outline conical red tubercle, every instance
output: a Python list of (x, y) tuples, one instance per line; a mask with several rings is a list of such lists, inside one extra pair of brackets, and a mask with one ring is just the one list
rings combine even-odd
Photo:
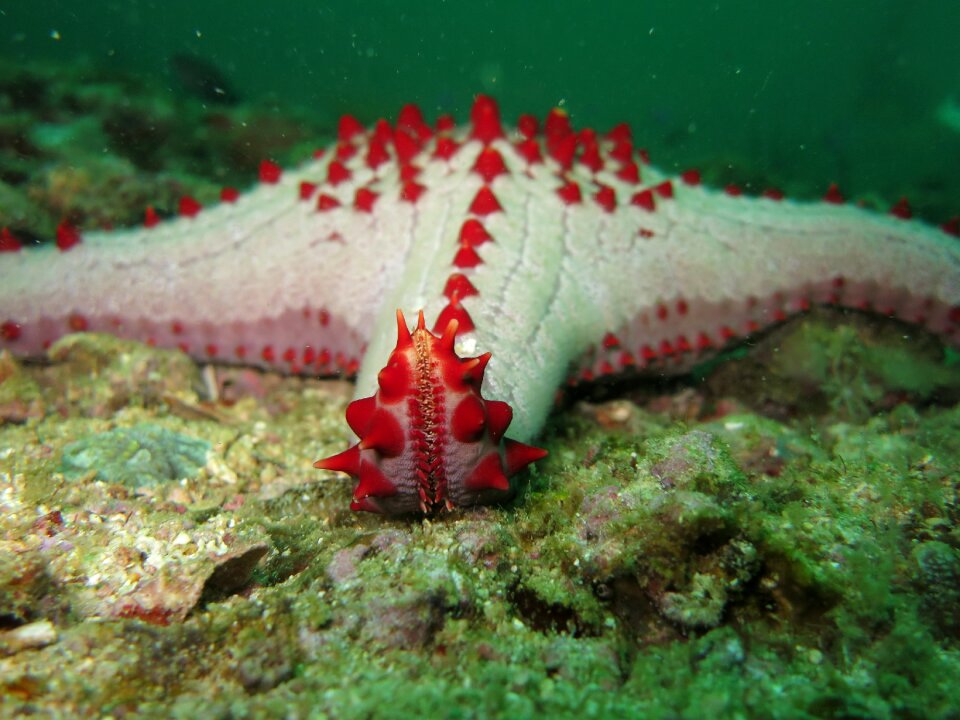
[(356, 400), (347, 407), (346, 420), (361, 441), (342, 452), (314, 463), (317, 468), (348, 473), (357, 480), (351, 509), (392, 514), (433, 511), (500, 500), (512, 494), (509, 478), (547, 454), (544, 450), (503, 438), (512, 418), (512, 410), (506, 402), (485, 399), (479, 394), (490, 353), (474, 358), (459, 358), (454, 349), (456, 334), (462, 327), (456, 318), (449, 319), (438, 336), (427, 330), (422, 311), (412, 333), (401, 311), (397, 313), (398, 343), (378, 376), (379, 390), (372, 396)]

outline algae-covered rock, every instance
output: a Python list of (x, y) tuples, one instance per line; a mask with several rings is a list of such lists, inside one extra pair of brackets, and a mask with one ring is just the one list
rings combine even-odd
[(684, 628), (713, 627), (719, 623), (729, 601), (736, 598), (759, 567), (754, 547), (744, 539), (738, 539), (738, 520), (733, 509), (747, 491), (744, 475), (721, 442), (711, 433), (696, 430), (683, 434), (670, 434), (647, 442), (629, 458), (630, 468), (614, 467), (612, 475), (623, 474), (625, 481), (618, 486), (606, 485), (584, 491), (576, 521), (580, 541), (586, 544), (582, 569), (589, 581), (625, 592), (631, 584), (649, 600), (665, 618)]
[(189, 357), (178, 351), (153, 349), (144, 344), (107, 335), (92, 333), (77, 333), (61, 338), (49, 348), (48, 357), (54, 364), (48, 371), (46, 379), (57, 405), (76, 404), (79, 411), (87, 417), (108, 417), (119, 409), (131, 406), (153, 406), (170, 401), (196, 402), (195, 387), (200, 387), (198, 367)]
[(43, 402), (39, 385), (22, 370), (18, 362), (6, 349), (0, 352), (0, 423), (6, 422), (21, 423), (29, 419), (42, 417), (44, 410)]
[[(830, 414), (801, 422), (760, 417), (738, 404), (736, 413), (697, 419), (712, 402), (685, 398), (561, 416), (543, 440), (551, 454), (525, 482), (510, 505), (457, 511), (415, 521), (349, 514), (350, 482), (318, 479), (310, 467), (342, 426), (343, 392), (309, 380), (250, 377), (256, 392), (242, 392), (208, 412), (184, 416), (175, 403), (134, 395), (119, 409), (100, 402), (110, 361), (87, 380), (71, 379), (63, 366), (22, 368), (49, 401), (54, 387), (71, 387), (70, 401), (46, 405), (42, 444), (30, 423), (5, 425), (0, 436), (0, 530), (25, 562), (3, 567), (0, 595), (11, 610), (1, 621), (21, 628), (47, 620), (53, 625), (0, 659), (0, 712), (55, 708), (73, 716), (130, 708), (145, 716), (215, 714), (368, 717), (442, 716), (449, 708), (471, 707), (477, 716), (570, 716), (570, 708), (590, 708), (595, 716), (769, 715), (787, 717), (798, 708), (814, 716), (913, 706), (918, 692), (934, 710), (952, 703), (951, 686), (924, 678), (950, 677), (960, 664), (943, 643), (950, 636), (954, 565), (951, 472), (959, 451), (957, 409), (898, 408), (859, 425)], [(191, 377), (166, 385), (164, 397), (189, 397)], [(94, 657), (93, 671), (74, 671)]]
[(940, 632), (955, 638), (960, 637), (960, 551), (940, 541), (927, 541), (915, 547), (912, 552), (912, 559), (915, 565), (914, 572), (914, 580), (920, 592), (920, 603), (921, 611)]
[(46, 611), (51, 611), (50, 600), (57, 590), (54, 580), (48, 572), (46, 563), (42, 555), (22, 542), (10, 540), (0, 540), (0, 626), (16, 626), (42, 617)]
[(709, 381), (715, 391), (739, 397), (751, 407), (783, 419), (792, 413), (829, 410), (840, 418), (863, 422), (877, 409), (888, 409), (908, 398), (919, 402), (934, 397), (960, 398), (960, 366), (944, 362), (944, 352), (935, 339), (916, 328), (878, 322), (875, 317), (815, 307), (807, 316), (776, 329), (759, 339), (749, 355), (719, 368)]
[(83, 438), (66, 446), (63, 451), (62, 470), (68, 478), (75, 479), (91, 472), (99, 479), (133, 488), (156, 485), (192, 477), (207, 463), (211, 446), (206, 441), (169, 430), (161, 426), (148, 423), (141, 423), (130, 428), (118, 428)]
[(56, 641), (57, 635), (55, 626), (48, 620), (41, 620), (16, 627), (12, 629), (0, 632), (0, 655), (8, 654), (13, 655), (24, 650), (35, 649), (47, 646)]

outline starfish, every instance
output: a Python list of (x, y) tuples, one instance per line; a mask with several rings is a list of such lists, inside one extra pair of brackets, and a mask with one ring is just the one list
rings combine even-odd
[[(671, 177), (652, 167), (624, 124), (603, 135), (573, 128), (566, 113), (554, 109), (543, 125), (527, 114), (505, 131), (494, 100), (479, 95), (463, 129), (444, 115), (431, 128), (413, 105), (402, 109), (395, 126), (381, 120), (369, 131), (349, 115), (341, 119), (337, 142), (293, 172), (264, 161), (258, 187), (243, 196), (227, 188), (218, 206), (205, 209), (189, 197), (180, 201), (179, 218), (163, 222), (148, 208), (143, 228), (84, 235), (62, 223), (55, 245), (26, 250), (6, 229), (0, 237), (0, 346), (24, 355), (38, 354), (61, 334), (81, 330), (106, 332), (182, 349), (203, 360), (237, 362), (301, 373), (357, 375), (356, 396), (346, 416), (360, 443), (316, 465), (358, 476), (353, 508), (382, 512), (424, 511), (497, 499), (510, 491), (508, 477), (544, 453), (523, 443), (537, 436), (561, 383), (623, 371), (682, 372), (727, 344), (820, 303), (874, 311), (920, 325), (960, 345), (960, 248), (957, 218), (938, 229), (913, 220), (904, 200), (884, 216), (845, 204), (834, 186), (820, 203), (796, 204), (775, 190), (750, 199), (732, 187), (720, 192), (702, 187), (696, 170)], [(403, 313), (419, 317), (411, 334)], [(461, 360), (456, 353), (486, 353)]]

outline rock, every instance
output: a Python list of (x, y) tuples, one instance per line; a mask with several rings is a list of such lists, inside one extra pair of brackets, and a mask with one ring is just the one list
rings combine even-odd
[(945, 543), (937, 541), (927, 541), (914, 548), (912, 553), (914, 582), (921, 595), (921, 613), (943, 633), (955, 638), (960, 636), (960, 553)]
[(193, 404), (198, 400), (193, 388), (201, 386), (198, 369), (192, 359), (179, 351), (159, 350), (137, 342), (94, 333), (78, 333), (63, 337), (52, 345), (47, 355), (54, 364), (43, 377), (49, 397), (60, 405), (70, 405), (72, 411), (87, 417), (109, 417), (122, 407), (139, 405), (148, 407), (167, 403), (170, 398)]
[(206, 464), (211, 447), (205, 440), (181, 434), (151, 423), (142, 423), (128, 428), (119, 428), (88, 436), (66, 446), (63, 453), (62, 470), (69, 479), (76, 479), (94, 470), (98, 479), (136, 489), (192, 477)]
[(15, 654), (23, 650), (40, 648), (57, 641), (57, 632), (53, 624), (47, 620), (41, 620), (17, 627), (0, 633), (0, 654)]

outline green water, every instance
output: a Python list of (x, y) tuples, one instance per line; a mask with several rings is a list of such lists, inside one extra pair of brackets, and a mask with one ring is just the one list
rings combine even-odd
[(392, 116), (404, 102), (418, 102), (430, 116), (444, 110), (464, 119), (474, 92), (496, 94), (507, 118), (563, 105), (577, 124), (603, 128), (624, 120), (633, 124), (638, 144), (649, 147), (657, 164), (680, 169), (694, 164), (716, 169), (713, 177), (755, 186), (778, 185), (796, 194), (816, 196), (833, 180), (852, 194), (875, 194), (885, 204), (905, 194), (934, 221), (955, 210), (960, 185), (948, 159), (960, 157), (960, 132), (938, 119), (938, 111), (951, 96), (960, 102), (959, 3), (894, 0), (787, 2), (424, 2), (201, 2), (182, 0), (129, 2), (48, 0), (30, 3), (21, 1), (0, 6), (1, 53), (17, 60), (49, 59), (67, 63), (83, 58), (139, 73), (149, 82), (167, 82), (178, 93), (170, 68), (170, 56), (186, 53), (214, 63), (245, 100), (270, 98), (286, 106), (299, 106), (330, 122), (346, 111), (366, 121)]

